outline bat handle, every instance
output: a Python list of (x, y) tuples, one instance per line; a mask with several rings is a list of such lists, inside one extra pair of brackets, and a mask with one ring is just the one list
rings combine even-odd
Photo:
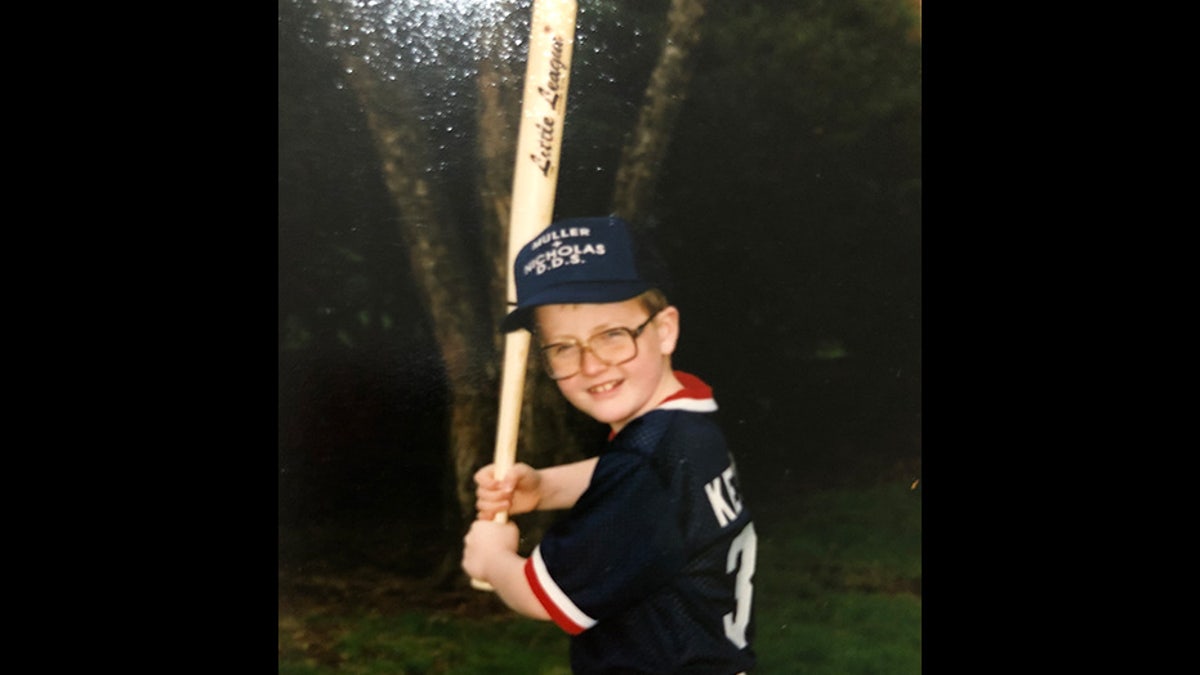
[[(470, 581), (472, 587), (477, 590), (490, 592), (494, 592), (495, 588), (490, 584), (488, 582), (472, 578)], [(503, 524), (503, 523), (507, 522), (507, 512), (498, 512), (494, 518), (494, 522)]]
[[(515, 462), (516, 449), (525, 375), (525, 367), (528, 356), (531, 337), (527, 330), (507, 335), (505, 342), (505, 359), (503, 367), (500, 407), (495, 450), (493, 476), (498, 479), (503, 479)], [(481, 580), (471, 579), (471, 586), (478, 590), (495, 591), (492, 586)], [(507, 522), (509, 516), (505, 510), (495, 514), (494, 522), (502, 524)]]

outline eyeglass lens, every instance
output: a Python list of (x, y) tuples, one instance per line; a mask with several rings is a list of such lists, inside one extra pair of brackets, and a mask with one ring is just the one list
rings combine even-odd
[(620, 328), (606, 331), (591, 337), (584, 346), (574, 342), (551, 345), (542, 350), (543, 360), (548, 372), (553, 379), (562, 379), (575, 375), (580, 371), (582, 362), (582, 353), (585, 349), (591, 352), (597, 359), (610, 366), (623, 363), (637, 357), (637, 346), (635, 337), (629, 329)]

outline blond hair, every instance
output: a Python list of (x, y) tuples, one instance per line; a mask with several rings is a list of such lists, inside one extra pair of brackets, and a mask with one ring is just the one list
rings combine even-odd
[(642, 293), (634, 298), (652, 315), (656, 314), (670, 305), (665, 293), (656, 288), (652, 288)]

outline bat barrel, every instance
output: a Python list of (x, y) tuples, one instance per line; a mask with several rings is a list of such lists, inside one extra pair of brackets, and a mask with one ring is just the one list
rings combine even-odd
[[(515, 161), (508, 237), (506, 299), (516, 302), (516, 289), (513, 265), (522, 246), (552, 222), (566, 109), (566, 101), (574, 43), (577, 6), (576, 0), (533, 0), (530, 37)], [(506, 334), (494, 460), (496, 477), (502, 478), (515, 462), (526, 370), (531, 339), (528, 331), (519, 330)], [(481, 590), (494, 590), (488, 583), (472, 579), (472, 586)], [(507, 522), (507, 513), (498, 513), (495, 522)]]
[[(516, 301), (514, 264), (520, 248), (552, 221), (555, 200), (574, 41), (577, 4), (574, 0), (533, 0), (530, 37), (514, 169), (507, 255), (507, 298)], [(506, 335), (494, 460), (497, 477), (503, 477), (515, 461), (526, 370), (531, 339), (527, 331), (517, 330)]]

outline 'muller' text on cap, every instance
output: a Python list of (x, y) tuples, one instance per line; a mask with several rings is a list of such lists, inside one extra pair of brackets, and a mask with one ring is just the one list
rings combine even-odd
[(545, 244), (559, 241), (563, 239), (578, 237), (586, 237), (590, 236), (590, 228), (569, 227), (571, 228), (562, 228), (544, 233), (532, 242), (530, 246), (530, 250), (536, 250)]

